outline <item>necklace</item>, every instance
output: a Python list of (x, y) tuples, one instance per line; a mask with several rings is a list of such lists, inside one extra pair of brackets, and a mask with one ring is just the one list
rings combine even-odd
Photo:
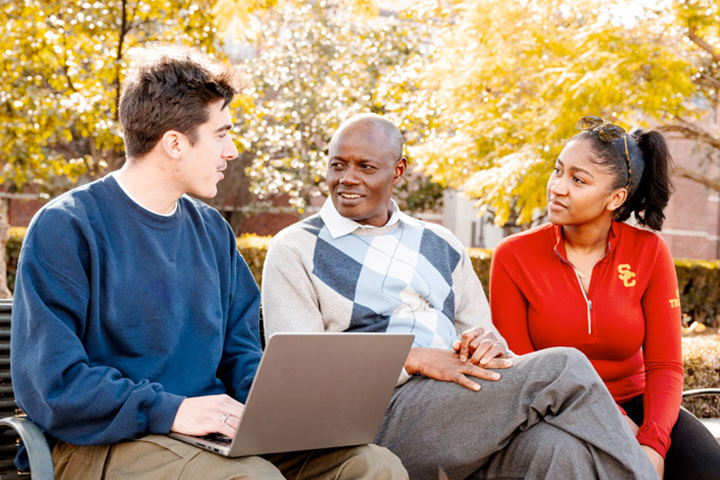
[(575, 267), (575, 266), (571, 264), (571, 265), (576, 273), (581, 279), (584, 279), (588, 276), (582, 272)]
[[(589, 276), (582, 272), (568, 259), (568, 262), (572, 267), (580, 279), (584, 279), (588, 277)], [(600, 260), (605, 256), (607, 252), (605, 251), (606, 252), (602, 252), (602, 256), (594, 262), (596, 263)], [(591, 269), (591, 273), (592, 273), (592, 269), (594, 269), (594, 263)]]

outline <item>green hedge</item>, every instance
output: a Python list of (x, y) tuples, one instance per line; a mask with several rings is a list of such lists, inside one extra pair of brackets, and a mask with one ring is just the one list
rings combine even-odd
[(21, 227), (11, 227), (9, 230), (9, 238), (6, 247), (7, 282), (10, 289), (13, 290), (15, 280), (15, 276), (18, 258), (23, 239), (27, 228)]
[(716, 327), (720, 326), (720, 260), (711, 261), (676, 259), (675, 262), (681, 296), (681, 305), (683, 313), (690, 320)]

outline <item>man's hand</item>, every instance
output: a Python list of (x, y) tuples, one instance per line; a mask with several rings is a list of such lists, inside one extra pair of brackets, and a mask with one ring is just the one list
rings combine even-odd
[(244, 405), (226, 394), (208, 396), (187, 398), (180, 404), (170, 431), (190, 435), (206, 435), (212, 433), (220, 433), (233, 438), (244, 409)]
[(470, 355), (469, 361), (473, 364), (487, 368), (507, 368), (512, 365), (512, 361), (506, 358), (506, 349), (496, 336), (493, 331), (486, 331), (480, 326), (464, 331), (460, 340), (453, 342), (452, 347), (459, 354), (459, 358), (461, 362), (467, 361)]
[(438, 380), (455, 382), (469, 389), (477, 391), (482, 387), (465, 376), (470, 375), (483, 379), (496, 381), (501, 378), (500, 374), (485, 369), (468, 362), (461, 362), (457, 353), (452, 351), (432, 348), (412, 348), (404, 367), (410, 375), (417, 373)]

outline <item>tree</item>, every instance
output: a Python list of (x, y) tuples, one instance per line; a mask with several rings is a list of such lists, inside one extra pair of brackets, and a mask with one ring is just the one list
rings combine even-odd
[[(398, 80), (397, 72), (418, 55), (418, 49), (424, 30), (421, 24), (394, 17), (379, 19), (371, 1), (323, 2), (306, 2), (298, 0), (263, 2), (262, 8), (257, 8), (256, 1), (226, 0), (219, 3), (220, 18), (228, 19), (234, 8), (240, 23), (227, 21), (224, 25), (244, 47), (246, 53), (239, 61), (250, 76), (252, 86), (248, 92), (243, 115), (237, 118), (237, 137), (243, 151), (239, 161), (231, 163), (232, 175), (238, 176), (238, 169), (247, 173), (246, 179), (224, 185), (218, 199), (221, 205), (227, 205), (227, 198), (246, 205), (245, 211), (258, 208), (258, 204), (239, 200), (243, 190), (236, 187), (246, 181), (251, 192), (262, 200), (274, 195), (288, 195), (293, 207), (302, 213), (314, 197), (326, 194), (324, 175), (326, 164), (325, 154), (330, 137), (341, 121), (356, 113), (368, 111), (386, 114), (411, 136), (417, 127), (404, 111), (413, 100), (409, 90), (413, 85)], [(438, 187), (421, 178), (416, 184), (404, 186), (411, 207), (423, 208), (436, 202), (441, 193)], [(244, 14), (248, 8), (255, 8), (253, 16)]]
[[(0, 97), (0, 183), (14, 191), (33, 184), (44, 196), (51, 196), (66, 190), (76, 181), (94, 179), (119, 166), (124, 159), (122, 139), (118, 118), (117, 105), (122, 84), (125, 54), (130, 47), (146, 42), (160, 41), (193, 45), (212, 53), (220, 47), (210, 13), (211, 0), (122, 0), (77, 2), (69, 0), (0, 0), (0, 48), (2, 52), (0, 76), (3, 86)], [(0, 235), (0, 252), (5, 252), (5, 242)], [(0, 218), (0, 232), (5, 227)]]
[[(707, 163), (720, 164), (720, 125), (715, 119), (720, 101), (720, 2), (716, 0), (686, 0), (672, 5), (667, 11), (658, 11), (657, 16), (666, 16), (673, 20), (670, 27), (677, 41), (676, 45), (685, 50), (691, 56), (695, 71), (692, 80), (698, 90), (695, 101), (701, 102), (710, 115), (711, 121), (699, 123), (690, 118), (679, 116), (663, 128), (668, 132), (677, 132), (685, 138), (695, 140), (707, 159)], [(676, 166), (676, 174), (697, 182), (720, 193), (720, 179), (712, 179), (702, 173)]]
[[(698, 127), (697, 119), (717, 111), (718, 76), (718, 0), (660, 2), (652, 9), (642, 7), (649, 2), (617, 1), (523, 0), (519, 1), (481, 0), (458, 4), (428, 64), (422, 85), (431, 92), (431, 101), (439, 119), (415, 154), (433, 179), (459, 189), (478, 201), (483, 210), (495, 213), (495, 222), (501, 225), (512, 219), (518, 224), (528, 224), (545, 205), (545, 183), (564, 142), (574, 134), (575, 121), (586, 114), (594, 114), (625, 127), (650, 125), (681, 133), (714, 149), (713, 160), (718, 161), (719, 145), (717, 123), (708, 129)], [(700, 172), (692, 172), (696, 179), (704, 178)]]

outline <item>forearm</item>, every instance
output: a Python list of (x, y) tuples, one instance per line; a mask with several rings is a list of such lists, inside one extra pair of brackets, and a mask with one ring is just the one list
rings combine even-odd
[(111, 443), (134, 438), (149, 433), (165, 433), (169, 431), (178, 408), (184, 397), (165, 392), (159, 384), (153, 384), (146, 381), (137, 383), (125, 378), (116, 370), (108, 368), (93, 368), (84, 363), (67, 368), (61, 373), (62, 367), (45, 369), (43, 375), (22, 367), (14, 376), (14, 387), (19, 407), (52, 436), (72, 444), (86, 445)]
[(653, 363), (646, 366), (646, 386), (644, 394), (644, 418), (637, 437), (639, 442), (652, 448), (660, 453), (664, 457), (670, 444), (670, 434), (677, 418), (681, 405), (683, 383), (682, 366), (671, 363), (665, 365)]
[(670, 443), (669, 435), (677, 419), (680, 407), (683, 387), (683, 377), (680, 306), (678, 295), (677, 279), (672, 258), (666, 245), (660, 241), (652, 273), (652, 279), (642, 297), (642, 308), (645, 321), (645, 339), (643, 345), (643, 353), (646, 377), (644, 397), (644, 419), (637, 439), (643, 444), (651, 447), (664, 456)]

